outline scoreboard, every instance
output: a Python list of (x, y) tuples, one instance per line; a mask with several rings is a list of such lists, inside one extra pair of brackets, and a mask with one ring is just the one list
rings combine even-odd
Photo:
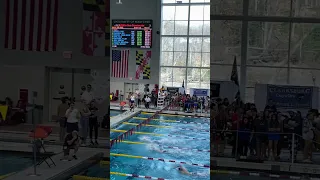
[(143, 48), (147, 49), (152, 47), (152, 20), (112, 20), (112, 47), (117, 48), (117, 47), (138, 48)]

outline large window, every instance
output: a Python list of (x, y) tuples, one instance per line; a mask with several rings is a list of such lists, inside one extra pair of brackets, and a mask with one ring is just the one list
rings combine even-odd
[[(251, 0), (247, 1), (239, 0), (229, 0), (227, 1), (216, 1), (211, 3), (211, 34), (214, 34), (211, 38), (211, 78), (213, 81), (218, 80), (229, 81), (234, 57), (237, 57), (238, 73), (240, 81), (240, 90), (246, 102), (253, 102), (255, 94), (255, 84), (262, 84), (294, 85), (303, 86), (320, 86), (320, 55), (319, 51), (320, 47), (320, 0), (282, 0), (278, 1), (270, 0)], [(245, 79), (245, 84), (241, 78), (241, 74)], [(245, 55), (242, 55), (245, 50)]]
[(162, 0), (162, 18), (161, 41), (161, 56), (160, 71), (161, 75), (160, 84), (168, 87), (181, 87), (183, 82), (187, 91), (191, 88), (203, 88), (210, 89), (210, 0), (181, 0), (177, 4), (177, 0)]

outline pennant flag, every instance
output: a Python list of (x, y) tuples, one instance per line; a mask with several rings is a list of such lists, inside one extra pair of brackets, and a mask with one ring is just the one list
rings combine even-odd
[(238, 87), (238, 91), (235, 96), (235, 99), (238, 100), (239, 103), (241, 99), (240, 94), (239, 82), (238, 77), (237, 65), (236, 56), (234, 56), (234, 60), (232, 69), (231, 76), (230, 80), (234, 82)]
[(235, 55), (232, 69), (231, 76), (230, 80), (234, 82), (237, 86), (239, 86), (239, 82), (238, 77), (237, 66), (236, 57)]
[(128, 78), (128, 66), (129, 54), (129, 50), (112, 50), (112, 56), (111, 77), (118, 78)]
[(4, 48), (7, 49), (19, 50), (34, 51), (56, 51), (57, 45), (57, 38), (58, 14), (59, 0), (6, 0), (5, 11), (5, 33)]
[(151, 78), (150, 74), (151, 74), (150, 64), (151, 56), (151, 51), (145, 51), (137, 50), (136, 53), (136, 79), (149, 79)]
[(105, 19), (106, 15), (105, 10), (106, 12), (105, 0), (83, 0), (83, 11), (82, 15), (83, 19), (83, 41), (82, 50), (83, 54), (90, 56), (105, 56)]

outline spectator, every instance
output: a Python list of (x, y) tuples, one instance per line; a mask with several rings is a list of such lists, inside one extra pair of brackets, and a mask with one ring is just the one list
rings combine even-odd
[(146, 96), (145, 101), (145, 108), (148, 109), (150, 108), (150, 104), (151, 100), (149, 96)]
[[(60, 160), (67, 160), (71, 161), (73, 159), (78, 159), (76, 155), (77, 152), (79, 148), (80, 142), (80, 138), (77, 131), (73, 131), (72, 133), (67, 134), (67, 135), (64, 142), (63, 147), (64, 155), (62, 159)], [(74, 149), (74, 152), (72, 156), (70, 156), (70, 150), (73, 149)]]
[(239, 132), (239, 152), (241, 156), (247, 156), (249, 145), (250, 136), (251, 130), (251, 126), (247, 116), (244, 116), (242, 121), (240, 125)]
[[(268, 153), (269, 161), (271, 161), (278, 160), (277, 153), (277, 145), (280, 138), (280, 135), (277, 133), (280, 133), (280, 123), (279, 123), (277, 114), (273, 113), (272, 112), (269, 124), (269, 129), (268, 127), (269, 132), (268, 136), (269, 144), (268, 149)], [(272, 157), (270, 153), (270, 152), (272, 151)]]
[(67, 109), (68, 111), (69, 105), (67, 103), (67, 97), (63, 97), (62, 99), (61, 97), (61, 104), (58, 106), (57, 113), (59, 120), (60, 129), (59, 132), (59, 136), (60, 142), (63, 142), (65, 137), (66, 127), (66, 120), (67, 122), (66, 113)]
[(219, 156), (224, 156), (225, 140), (225, 133), (227, 129), (227, 116), (225, 108), (223, 105), (220, 105), (218, 114), (215, 118), (216, 134), (216, 138), (214, 144), (217, 150), (216, 155)]
[(83, 100), (82, 103), (82, 107), (80, 109), (81, 118), (80, 119), (80, 133), (81, 141), (81, 145), (85, 146), (86, 144), (86, 140), (88, 135), (89, 123), (89, 117), (91, 114), (89, 107), (91, 105), (86, 104), (87, 101)]
[(314, 120), (314, 116), (313, 112), (308, 111), (307, 117), (303, 122), (303, 135), (304, 143), (303, 162), (308, 163), (312, 163), (312, 155), (313, 143), (312, 141), (314, 138), (315, 137), (314, 130), (315, 129), (312, 124)]
[[(99, 144), (97, 140), (98, 138), (98, 120), (97, 113), (99, 109), (95, 106), (94, 102), (93, 101), (90, 105), (89, 110), (90, 111), (89, 124), (90, 133), (89, 133), (91, 142), (90, 140), (91, 145), (97, 144), (95, 145), (98, 145)], [(94, 143), (93, 141), (93, 136), (92, 138), (93, 132), (94, 129), (95, 139)], [(110, 119), (109, 122), (106, 123), (110, 124)]]
[(269, 111), (267, 110), (265, 110), (262, 117), (257, 118), (255, 123), (256, 147), (256, 151), (258, 160), (264, 160), (266, 157), (266, 145), (268, 141), (268, 137), (267, 137), (266, 133), (268, 129), (268, 125)]
[(66, 112), (67, 123), (66, 124), (67, 133), (70, 133), (74, 131), (79, 131), (79, 120), (81, 117), (80, 111), (76, 108), (75, 107), (75, 103), (72, 101), (69, 108)]

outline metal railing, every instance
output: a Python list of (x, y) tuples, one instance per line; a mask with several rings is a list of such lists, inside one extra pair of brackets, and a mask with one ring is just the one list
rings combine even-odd
[[(288, 162), (289, 159), (291, 164), (296, 163), (301, 163), (309, 156), (311, 156), (313, 160), (313, 164), (320, 165), (320, 141), (311, 140), (308, 142), (300, 135), (295, 133), (285, 133), (279, 132), (275, 133), (267, 132), (253, 132), (249, 131), (229, 130), (219, 130), (213, 129), (211, 132), (211, 141), (213, 140), (212, 146), (213, 152), (215, 157), (223, 157), (234, 158), (240, 160), (244, 158), (249, 160), (256, 161), (254, 160), (270, 161), (270, 159), (266, 159), (271, 152), (277, 155), (273, 161)], [(312, 144), (312, 152), (306, 157), (305, 143), (313, 143)], [(269, 149), (269, 144), (271, 140), (272, 145), (276, 145), (276, 148)], [(261, 149), (260, 148), (264, 143), (265, 147)], [(301, 151), (304, 157), (301, 160)], [(285, 154), (289, 154), (290, 156), (285, 156)], [(262, 150), (259, 155), (259, 150)], [(272, 151), (277, 150), (277, 153)]]

